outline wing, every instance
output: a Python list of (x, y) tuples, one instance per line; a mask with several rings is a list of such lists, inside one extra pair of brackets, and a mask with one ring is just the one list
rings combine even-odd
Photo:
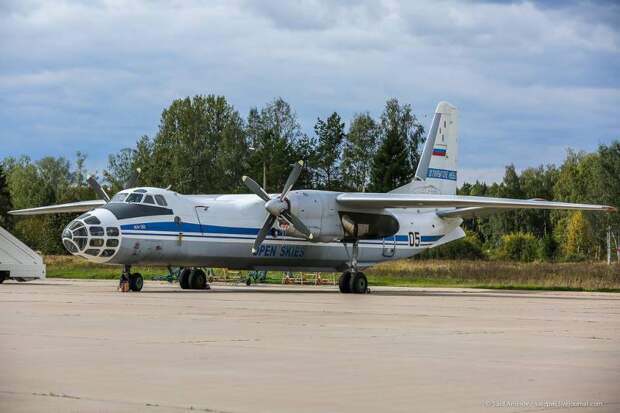
[(67, 213), (85, 212), (95, 208), (106, 204), (105, 200), (89, 200), (87, 201), (83, 201), (39, 207), (9, 211), (10, 214), (15, 215), (37, 215), (44, 214)]
[(344, 193), (337, 196), (337, 202), (342, 206), (362, 208), (461, 208), (461, 210), (439, 211), (440, 215), (445, 217), (452, 216), (464, 216), (461, 214), (473, 214), (480, 213), (482, 209), (568, 209), (613, 212), (616, 208), (604, 205), (582, 204), (537, 200), (529, 200), (502, 198), (450, 195), (414, 194), (382, 193)]

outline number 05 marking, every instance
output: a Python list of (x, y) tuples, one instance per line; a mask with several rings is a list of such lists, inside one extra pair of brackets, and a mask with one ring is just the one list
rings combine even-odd
[(420, 234), (419, 232), (409, 232), (408, 235), (409, 246), (413, 246), (418, 247), (420, 244), (421, 239)]

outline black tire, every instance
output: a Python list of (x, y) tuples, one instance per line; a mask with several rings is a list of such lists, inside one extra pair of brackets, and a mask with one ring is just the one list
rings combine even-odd
[(141, 274), (139, 273), (135, 273), (130, 275), (129, 280), (129, 286), (131, 291), (140, 292), (143, 287), (143, 278)]
[(7, 272), (0, 272), (0, 284), (3, 283), (4, 280), (9, 278), (9, 273)]
[(190, 288), (195, 289), (205, 289), (206, 285), (207, 282), (205, 272), (199, 269), (195, 269), (190, 273), (189, 280), (189, 284)]
[(350, 282), (351, 278), (351, 274), (348, 270), (340, 276), (339, 281), (339, 289), (341, 293), (351, 293), (350, 285), (352, 284)]
[(180, 285), (182, 289), (186, 289), (190, 288), (189, 281), (189, 277), (191, 273), (191, 269), (187, 268), (186, 268), (181, 271), (181, 272), (178, 279)]
[(352, 275), (350, 282), (350, 291), (355, 294), (366, 294), (368, 286), (368, 282), (366, 277), (363, 273), (359, 272)]
[(246, 286), (251, 286), (251, 281), (252, 281), (250, 276), (248, 276), (246, 280)]

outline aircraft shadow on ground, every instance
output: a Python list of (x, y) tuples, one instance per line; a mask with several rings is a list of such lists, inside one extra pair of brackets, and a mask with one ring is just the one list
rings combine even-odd
[[(540, 290), (507, 290), (494, 289), (470, 292), (461, 290), (452, 292), (448, 291), (404, 290), (375, 290), (371, 289), (369, 296), (419, 297), (459, 297), (482, 298), (512, 298), (566, 300), (604, 300), (613, 301), (620, 300), (620, 293), (617, 297), (601, 296), (579, 296), (553, 295), (540, 293), (550, 293), (554, 291)], [(217, 286), (209, 290), (184, 290), (177, 286), (170, 286), (175, 289), (150, 289), (146, 286), (139, 294), (311, 294), (341, 294), (337, 289), (318, 289), (314, 290), (309, 288), (300, 289), (292, 288), (261, 287), (234, 288)], [(65, 287), (75, 285), (70, 282), (49, 284), (40, 282), (15, 282), (7, 281), (6, 285), (18, 286), (22, 288), (46, 286)], [(574, 292), (575, 295), (582, 292)]]
[[(546, 292), (548, 291), (528, 290), (494, 290), (470, 292), (462, 291), (448, 292), (450, 291), (373, 291), (371, 287), (371, 292), (368, 296), (421, 297), (460, 297), (483, 298), (506, 298), (545, 299), (578, 300), (615, 300), (620, 299), (620, 294), (617, 299), (608, 297), (585, 296), (581, 297), (575, 296), (541, 295), (536, 293)], [(312, 294), (340, 294), (339, 290), (333, 289), (327, 290), (323, 289), (319, 290), (303, 289), (298, 290), (292, 289), (250, 288), (220, 288), (216, 287), (209, 290), (184, 290), (180, 289), (170, 290), (143, 290), (140, 294)]]

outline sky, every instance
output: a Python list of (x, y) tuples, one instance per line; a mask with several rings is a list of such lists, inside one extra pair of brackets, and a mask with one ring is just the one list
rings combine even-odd
[(415, 114), (428, 129), (437, 102), (447, 100), (460, 109), (460, 182), (479, 180), (489, 182), (501, 180), (505, 165), (513, 163), (518, 169), (563, 161), (567, 148), (591, 151), (620, 137), (620, 4), (606, 1), (553, 1), (543, 2), (441, 1), (418, 2), (389, 0), (213, 1), (182, 1), (104, 0), (72, 1), (0, 0), (0, 158), (25, 154), (36, 160), (49, 154), (74, 159), (76, 150), (88, 154), (87, 167), (94, 173), (106, 168), (108, 154), (133, 145), (141, 135), (155, 135), (162, 110), (174, 99), (199, 94), (222, 94), (243, 114), (280, 96), (293, 106), (305, 132), (310, 134), (317, 117), (325, 118), (335, 110), (348, 122), (354, 114), (367, 111), (378, 117), (387, 99), (393, 97), (412, 105)]

